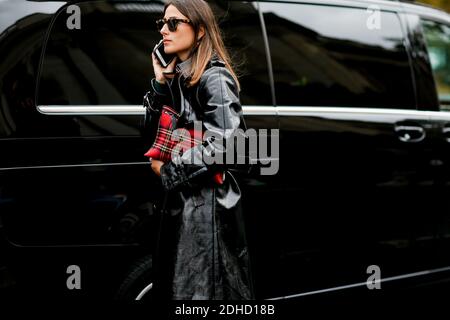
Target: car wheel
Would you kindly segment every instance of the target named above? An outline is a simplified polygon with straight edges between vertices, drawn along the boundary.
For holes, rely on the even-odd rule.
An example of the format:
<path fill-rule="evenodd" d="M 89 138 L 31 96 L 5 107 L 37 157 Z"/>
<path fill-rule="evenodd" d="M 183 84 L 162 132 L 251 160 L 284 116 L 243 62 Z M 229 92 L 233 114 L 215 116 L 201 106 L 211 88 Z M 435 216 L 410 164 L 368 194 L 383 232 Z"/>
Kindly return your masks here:
<path fill-rule="evenodd" d="M 154 281 L 152 255 L 148 255 L 141 258 L 134 263 L 131 267 L 120 287 L 115 297 L 116 299 L 121 300 L 143 300 L 148 301 L 153 300 L 153 279 Z"/>

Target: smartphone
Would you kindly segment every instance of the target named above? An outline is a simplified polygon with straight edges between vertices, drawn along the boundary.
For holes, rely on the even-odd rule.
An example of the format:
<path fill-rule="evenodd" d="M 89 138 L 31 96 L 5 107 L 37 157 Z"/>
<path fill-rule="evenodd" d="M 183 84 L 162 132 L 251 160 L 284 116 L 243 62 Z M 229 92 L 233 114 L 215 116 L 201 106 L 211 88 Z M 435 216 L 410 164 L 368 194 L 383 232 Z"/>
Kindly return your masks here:
<path fill-rule="evenodd" d="M 166 54 L 164 50 L 164 46 L 162 38 L 155 48 L 153 52 L 154 52 L 156 57 L 160 63 L 163 68 L 166 68 L 172 61 L 175 57 L 175 55 L 173 54 Z"/>

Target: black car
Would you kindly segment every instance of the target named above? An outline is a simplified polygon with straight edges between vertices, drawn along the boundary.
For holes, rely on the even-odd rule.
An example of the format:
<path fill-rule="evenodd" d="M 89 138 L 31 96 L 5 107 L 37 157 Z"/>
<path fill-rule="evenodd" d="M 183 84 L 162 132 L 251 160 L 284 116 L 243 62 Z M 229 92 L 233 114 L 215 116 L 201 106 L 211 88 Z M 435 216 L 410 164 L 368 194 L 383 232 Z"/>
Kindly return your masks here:
<path fill-rule="evenodd" d="M 234 1 L 210 0 L 240 75 L 241 97 L 247 126 L 257 131 L 259 140 L 274 141 L 270 150 L 258 150 L 257 164 L 248 175 L 239 175 L 257 299 L 305 299 L 309 297 L 370 297 L 375 293 L 450 291 L 450 14 L 424 5 L 382 0 Z M 152 296 L 152 254 L 158 222 L 154 211 L 162 194 L 161 184 L 143 155 L 148 148 L 142 101 L 153 76 L 150 52 L 160 38 L 153 21 L 162 16 L 163 1 L 45 1 L 5 0 L 0 2 L 0 291 L 1 297 L 39 297 L 144 299 Z"/>

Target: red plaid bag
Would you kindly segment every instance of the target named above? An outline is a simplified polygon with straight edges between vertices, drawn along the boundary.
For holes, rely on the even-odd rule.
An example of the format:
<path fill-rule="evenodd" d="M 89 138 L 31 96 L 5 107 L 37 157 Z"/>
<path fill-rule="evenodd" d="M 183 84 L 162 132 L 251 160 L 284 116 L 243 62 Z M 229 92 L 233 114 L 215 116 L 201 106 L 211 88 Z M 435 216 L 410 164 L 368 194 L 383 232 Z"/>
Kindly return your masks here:
<path fill-rule="evenodd" d="M 165 162 L 170 162 L 173 153 L 181 156 L 182 153 L 202 142 L 202 132 L 198 133 L 192 128 L 177 130 L 177 134 L 175 136 L 174 132 L 177 128 L 177 124 L 180 114 L 170 107 L 166 105 L 164 105 L 161 110 L 155 141 L 149 150 L 143 155 L 147 157 Z M 223 172 L 219 172 L 214 175 L 214 181 L 219 184 L 223 184 Z"/>

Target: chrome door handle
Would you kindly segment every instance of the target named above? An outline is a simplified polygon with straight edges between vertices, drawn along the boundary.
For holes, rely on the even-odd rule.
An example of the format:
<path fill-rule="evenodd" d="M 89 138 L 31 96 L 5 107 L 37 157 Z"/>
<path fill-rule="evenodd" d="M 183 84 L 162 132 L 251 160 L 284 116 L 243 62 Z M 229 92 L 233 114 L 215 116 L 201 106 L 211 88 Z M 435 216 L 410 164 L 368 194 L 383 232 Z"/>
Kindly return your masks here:
<path fill-rule="evenodd" d="M 442 129 L 445 139 L 448 141 L 446 142 L 450 142 L 450 127 L 445 127 Z"/>
<path fill-rule="evenodd" d="M 400 141 L 405 142 L 419 142 L 423 140 L 426 136 L 426 132 L 425 131 L 422 127 L 418 126 L 396 126 L 395 129 L 397 135 Z"/>

